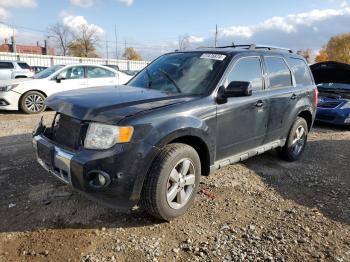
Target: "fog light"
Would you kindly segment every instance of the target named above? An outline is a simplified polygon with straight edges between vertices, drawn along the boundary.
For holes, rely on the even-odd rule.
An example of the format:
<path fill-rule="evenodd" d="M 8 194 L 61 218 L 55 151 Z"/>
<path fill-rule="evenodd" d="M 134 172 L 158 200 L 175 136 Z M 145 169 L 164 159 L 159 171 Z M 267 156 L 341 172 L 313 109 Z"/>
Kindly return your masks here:
<path fill-rule="evenodd" d="M 90 171 L 88 174 L 88 180 L 90 187 L 94 188 L 95 189 L 101 189 L 105 188 L 109 185 L 111 181 L 110 176 L 106 173 L 102 171 Z"/>

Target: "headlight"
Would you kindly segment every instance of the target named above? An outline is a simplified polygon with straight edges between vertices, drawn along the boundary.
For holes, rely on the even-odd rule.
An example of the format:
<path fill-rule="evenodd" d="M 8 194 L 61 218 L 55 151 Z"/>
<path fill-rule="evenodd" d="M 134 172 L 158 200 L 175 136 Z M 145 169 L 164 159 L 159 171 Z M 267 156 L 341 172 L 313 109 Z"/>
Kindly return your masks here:
<path fill-rule="evenodd" d="M 349 109 L 350 107 L 350 102 L 348 102 L 344 104 L 340 109 Z"/>
<path fill-rule="evenodd" d="M 88 149 L 109 149 L 117 143 L 123 143 L 130 142 L 134 131 L 133 127 L 128 126 L 126 127 L 122 127 L 116 126 L 97 123 L 90 123 L 85 140 L 84 146 Z"/>
<path fill-rule="evenodd" d="M 14 85 L 0 86 L 0 91 L 5 92 L 9 91 L 13 89 L 19 85 L 17 84 Z"/>

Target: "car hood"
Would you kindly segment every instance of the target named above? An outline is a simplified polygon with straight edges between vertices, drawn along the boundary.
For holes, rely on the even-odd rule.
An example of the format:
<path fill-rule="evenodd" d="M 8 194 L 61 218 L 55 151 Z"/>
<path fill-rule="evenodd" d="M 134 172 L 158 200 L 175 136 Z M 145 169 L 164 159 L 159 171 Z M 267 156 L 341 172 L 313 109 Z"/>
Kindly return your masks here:
<path fill-rule="evenodd" d="M 179 95 L 169 94 L 155 90 L 125 86 L 108 86 L 104 87 L 99 87 L 83 89 L 58 93 L 47 98 L 46 103 L 48 107 L 58 112 L 81 120 L 94 121 L 115 124 L 125 117 L 131 116 L 141 112 L 193 100 L 197 96 Z"/>
<path fill-rule="evenodd" d="M 18 78 L 18 79 L 2 80 L 0 82 L 0 86 L 6 86 L 10 85 L 19 84 L 32 81 L 37 81 L 36 79 L 28 78 Z"/>
<path fill-rule="evenodd" d="M 330 61 L 326 62 L 323 62 L 314 64 L 310 66 L 312 72 L 314 77 L 315 81 L 316 84 L 323 83 L 350 83 L 350 65 L 342 63 Z"/>

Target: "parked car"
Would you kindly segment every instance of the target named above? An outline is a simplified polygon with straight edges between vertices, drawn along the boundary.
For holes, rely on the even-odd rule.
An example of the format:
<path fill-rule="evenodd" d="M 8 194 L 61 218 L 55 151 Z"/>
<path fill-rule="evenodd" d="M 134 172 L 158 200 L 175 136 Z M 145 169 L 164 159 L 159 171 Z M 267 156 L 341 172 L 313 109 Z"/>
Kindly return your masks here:
<path fill-rule="evenodd" d="M 28 64 L 24 62 L 16 61 L 0 61 L 0 80 L 6 80 L 10 79 L 23 78 L 32 77 L 34 74 L 34 72 Z"/>
<path fill-rule="evenodd" d="M 350 126 L 350 65 L 336 62 L 329 61 L 315 64 L 311 66 L 311 69 L 315 79 L 319 93 L 319 102 L 317 108 L 316 120 L 322 122 L 330 123 L 340 125 Z"/>
<path fill-rule="evenodd" d="M 35 74 L 36 74 L 48 68 L 44 66 L 33 66 L 31 67 Z"/>
<path fill-rule="evenodd" d="M 171 53 L 161 56 L 145 68 L 125 86 L 115 87 L 89 88 L 83 92 L 73 91 L 56 94 L 47 99 L 47 106 L 57 112 L 53 123 L 45 127 L 41 121 L 33 136 L 33 144 L 40 164 L 54 176 L 86 195 L 112 207 L 129 208 L 139 203 L 152 215 L 163 220 L 171 220 L 185 213 L 192 204 L 198 190 L 201 177 L 227 165 L 238 162 L 272 149 L 277 148 L 280 156 L 289 161 L 300 159 L 307 142 L 307 136 L 313 124 L 316 111 L 317 91 L 311 72 L 304 58 L 285 50 L 249 45 Z"/>
<path fill-rule="evenodd" d="M 46 107 L 45 102 L 46 97 L 59 92 L 90 87 L 98 87 L 110 85 L 117 85 L 126 83 L 132 77 L 125 74 L 104 66 L 96 65 L 76 64 L 78 65 L 66 65 L 68 66 L 58 65 L 54 66 L 42 71 L 31 78 L 23 79 L 18 79 L 0 83 L 0 109 L 7 110 L 16 110 L 20 109 L 24 112 L 29 114 L 38 113 L 44 111 Z"/>

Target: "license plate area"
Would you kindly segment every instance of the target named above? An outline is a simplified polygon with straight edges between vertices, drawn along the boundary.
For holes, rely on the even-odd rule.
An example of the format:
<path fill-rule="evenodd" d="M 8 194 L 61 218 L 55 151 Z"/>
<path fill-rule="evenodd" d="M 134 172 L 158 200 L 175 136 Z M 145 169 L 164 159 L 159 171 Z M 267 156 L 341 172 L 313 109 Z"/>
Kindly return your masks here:
<path fill-rule="evenodd" d="M 55 149 L 53 145 L 47 144 L 43 141 L 45 140 L 41 140 L 37 141 L 37 148 L 38 158 L 42 160 L 48 167 L 52 168 L 54 165 L 54 151 Z"/>

